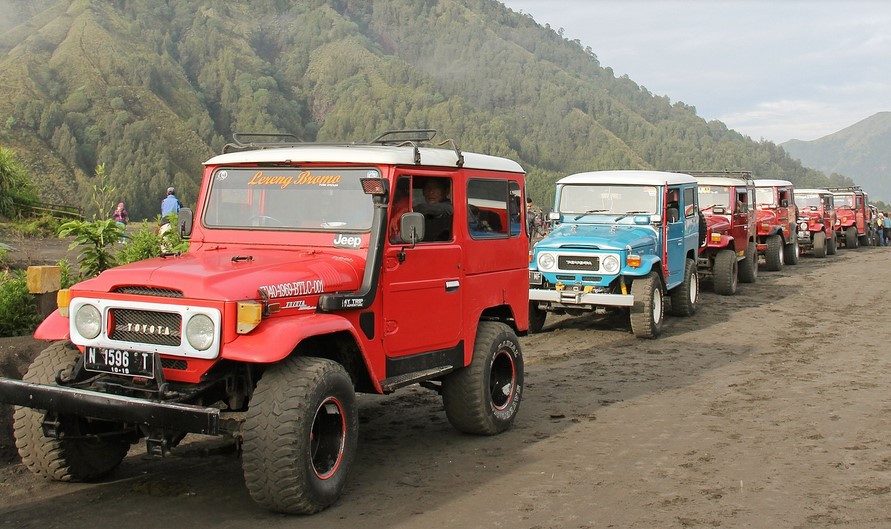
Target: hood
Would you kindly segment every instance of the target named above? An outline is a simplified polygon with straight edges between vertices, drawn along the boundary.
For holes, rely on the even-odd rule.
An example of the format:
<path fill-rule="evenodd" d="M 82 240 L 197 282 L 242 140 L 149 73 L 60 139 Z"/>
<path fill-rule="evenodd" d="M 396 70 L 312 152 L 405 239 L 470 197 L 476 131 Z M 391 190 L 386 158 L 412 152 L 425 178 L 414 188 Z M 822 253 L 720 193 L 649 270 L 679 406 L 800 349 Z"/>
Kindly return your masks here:
<path fill-rule="evenodd" d="M 623 250 L 627 247 L 638 248 L 655 245 L 658 235 L 656 229 L 650 225 L 622 224 L 569 224 L 563 223 L 554 228 L 549 235 L 536 244 L 536 248 L 558 249 L 562 247 L 598 249 L 615 251 Z"/>
<path fill-rule="evenodd" d="M 111 292 L 121 287 L 132 286 L 180 290 L 184 298 L 223 301 L 257 299 L 259 287 L 265 288 L 270 298 L 275 298 L 355 290 L 360 286 L 366 259 L 352 254 L 304 250 L 242 249 L 229 248 L 217 250 L 191 252 L 178 256 L 149 259 L 106 270 L 97 277 L 75 285 L 71 291 L 85 291 Z"/>
<path fill-rule="evenodd" d="M 847 208 L 837 208 L 836 211 L 837 218 L 842 222 L 850 221 L 854 221 L 856 217 L 856 213 L 854 210 Z"/>
<path fill-rule="evenodd" d="M 706 215 L 707 226 L 712 233 L 720 233 L 725 234 L 730 232 L 731 224 L 728 217 L 721 215 Z"/>

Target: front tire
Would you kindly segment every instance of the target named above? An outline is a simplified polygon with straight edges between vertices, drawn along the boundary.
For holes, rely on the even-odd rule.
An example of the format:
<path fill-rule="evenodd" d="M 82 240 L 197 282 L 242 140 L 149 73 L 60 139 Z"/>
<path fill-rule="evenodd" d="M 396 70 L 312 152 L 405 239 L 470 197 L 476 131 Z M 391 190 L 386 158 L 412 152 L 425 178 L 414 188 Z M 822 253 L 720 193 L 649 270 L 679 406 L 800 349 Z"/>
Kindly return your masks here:
<path fill-rule="evenodd" d="M 541 332 L 547 317 L 547 311 L 540 309 L 537 301 L 529 301 L 529 333 L 536 333 Z"/>
<path fill-rule="evenodd" d="M 639 338 L 656 338 L 660 334 L 664 316 L 664 310 L 662 286 L 660 276 L 654 271 L 650 271 L 647 275 L 634 280 L 631 286 L 631 292 L 634 299 L 630 314 L 631 325 L 633 334 Z"/>
<path fill-rule="evenodd" d="M 793 242 L 784 246 L 785 257 L 785 263 L 789 265 L 797 265 L 800 261 L 800 251 L 797 233 L 793 232 L 791 235 Z"/>
<path fill-rule="evenodd" d="M 749 242 L 745 250 L 743 261 L 739 263 L 739 278 L 742 283 L 753 283 L 757 280 L 758 270 L 757 247 L 755 242 Z"/>
<path fill-rule="evenodd" d="M 858 248 L 859 244 L 857 232 L 856 227 L 852 226 L 845 229 L 845 247 L 848 249 L 854 249 Z"/>
<path fill-rule="evenodd" d="M 690 259 L 685 259 L 685 273 L 683 283 L 670 291 L 671 307 L 671 313 L 676 316 L 688 317 L 694 315 L 698 306 L 699 282 L 697 269 L 695 260 Z"/>
<path fill-rule="evenodd" d="M 765 255 L 766 267 L 767 271 L 780 271 L 784 265 L 784 246 L 782 238 L 778 233 L 767 237 L 767 247 Z"/>
<path fill-rule="evenodd" d="M 838 248 L 838 240 L 837 236 L 834 231 L 831 236 L 832 237 L 827 237 L 827 255 L 833 255 L 837 254 Z"/>
<path fill-rule="evenodd" d="M 827 238 L 824 232 L 818 232 L 813 234 L 813 243 L 812 252 L 816 258 L 825 258 L 827 254 Z"/>
<path fill-rule="evenodd" d="M 503 432 L 510 427 L 518 412 L 524 384 L 524 365 L 520 343 L 512 328 L 503 323 L 483 320 L 478 327 L 471 364 L 449 374 L 443 379 L 442 388 L 443 403 L 447 417 L 452 426 L 461 432 L 479 435 L 493 435 Z"/>
<path fill-rule="evenodd" d="M 340 364 L 328 359 L 295 356 L 291 357 L 268 369 L 257 384 L 245 419 L 242 464 L 246 487 L 254 501 L 265 508 L 278 512 L 307 514 L 320 511 L 334 502 L 340 497 L 355 458 L 358 440 L 358 417 L 355 393 L 350 377 Z"/>
<path fill-rule="evenodd" d="M 735 251 L 729 249 L 719 250 L 715 257 L 713 271 L 713 280 L 715 293 L 726 296 L 733 295 L 737 292 L 739 280 L 738 261 Z"/>
<path fill-rule="evenodd" d="M 130 444 L 121 431 L 120 436 L 114 436 L 116 430 L 120 431 L 120 425 L 112 422 L 94 420 L 72 415 L 57 415 L 63 438 L 52 438 L 45 436 L 42 427 L 45 411 L 16 406 L 14 413 L 14 429 L 15 443 L 23 463 L 33 473 L 54 481 L 93 481 L 110 473 L 118 466 L 126 455 Z M 55 385 L 56 372 L 62 371 L 64 376 L 70 375 L 81 354 L 70 342 L 60 341 L 52 344 L 37 356 L 24 376 L 23 381 L 47 385 Z"/>

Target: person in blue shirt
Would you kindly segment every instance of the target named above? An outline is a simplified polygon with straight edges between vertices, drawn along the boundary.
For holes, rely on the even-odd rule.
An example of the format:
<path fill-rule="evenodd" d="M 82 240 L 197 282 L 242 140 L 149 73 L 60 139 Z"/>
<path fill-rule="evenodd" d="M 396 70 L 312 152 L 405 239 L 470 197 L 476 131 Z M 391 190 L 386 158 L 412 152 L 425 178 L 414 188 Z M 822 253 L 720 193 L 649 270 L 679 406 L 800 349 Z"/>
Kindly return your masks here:
<path fill-rule="evenodd" d="M 165 199 L 161 203 L 161 221 L 162 225 L 169 223 L 167 216 L 172 213 L 177 214 L 179 211 L 181 206 L 179 201 L 175 194 L 175 190 L 174 187 L 168 187 L 167 190 Z"/>

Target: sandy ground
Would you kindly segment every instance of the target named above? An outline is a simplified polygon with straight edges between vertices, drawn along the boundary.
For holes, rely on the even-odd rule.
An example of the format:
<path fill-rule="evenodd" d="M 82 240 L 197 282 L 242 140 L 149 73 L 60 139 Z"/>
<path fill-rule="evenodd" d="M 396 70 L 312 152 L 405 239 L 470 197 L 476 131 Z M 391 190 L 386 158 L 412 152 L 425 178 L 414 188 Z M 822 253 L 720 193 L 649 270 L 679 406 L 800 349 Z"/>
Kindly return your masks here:
<path fill-rule="evenodd" d="M 359 457 L 344 495 L 332 508 L 308 518 L 271 514 L 254 505 L 244 487 L 237 453 L 216 440 L 198 439 L 164 460 L 148 459 L 139 445 L 110 479 L 100 484 L 51 483 L 34 477 L 15 461 L 0 464 L 0 527 L 78 528 L 103 524 L 124 528 L 184 527 L 443 528 L 872 528 L 891 527 L 891 392 L 887 390 L 891 364 L 891 329 L 875 317 L 891 299 L 891 249 L 844 250 L 825 259 L 803 258 L 801 265 L 759 275 L 757 284 L 741 285 L 736 297 L 716 296 L 704 285 L 700 312 L 691 319 L 667 318 L 663 336 L 655 341 L 637 340 L 624 323 L 589 316 L 550 320 L 542 333 L 523 338 L 527 387 L 517 422 L 510 431 L 492 438 L 458 434 L 448 424 L 438 395 L 415 386 L 388 396 L 361 396 Z M 15 355 L 0 340 L 0 355 Z"/>

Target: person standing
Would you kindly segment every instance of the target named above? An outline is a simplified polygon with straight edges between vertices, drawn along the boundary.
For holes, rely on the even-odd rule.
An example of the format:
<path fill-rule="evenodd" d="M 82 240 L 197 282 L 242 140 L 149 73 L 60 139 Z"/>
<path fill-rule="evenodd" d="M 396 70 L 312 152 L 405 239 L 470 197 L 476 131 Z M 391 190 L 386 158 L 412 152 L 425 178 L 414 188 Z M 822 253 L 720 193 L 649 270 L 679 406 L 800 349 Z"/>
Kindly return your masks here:
<path fill-rule="evenodd" d="M 891 239 L 891 217 L 886 211 L 883 220 L 883 228 L 884 242 L 884 246 L 888 246 L 891 245 L 891 241 L 888 240 Z"/>
<path fill-rule="evenodd" d="M 167 187 L 166 196 L 161 203 L 161 210 L 162 224 L 168 223 L 167 215 L 172 213 L 175 214 L 179 212 L 181 206 L 179 201 L 175 194 L 175 187 Z"/>
<path fill-rule="evenodd" d="M 884 225 L 884 220 L 885 218 L 883 213 L 879 212 L 874 222 L 875 223 L 876 243 L 877 246 L 885 246 Z"/>
<path fill-rule="evenodd" d="M 115 222 L 123 227 L 127 225 L 129 221 L 128 214 L 125 208 L 125 204 L 123 202 L 119 202 L 113 214 L 113 218 Z"/>

